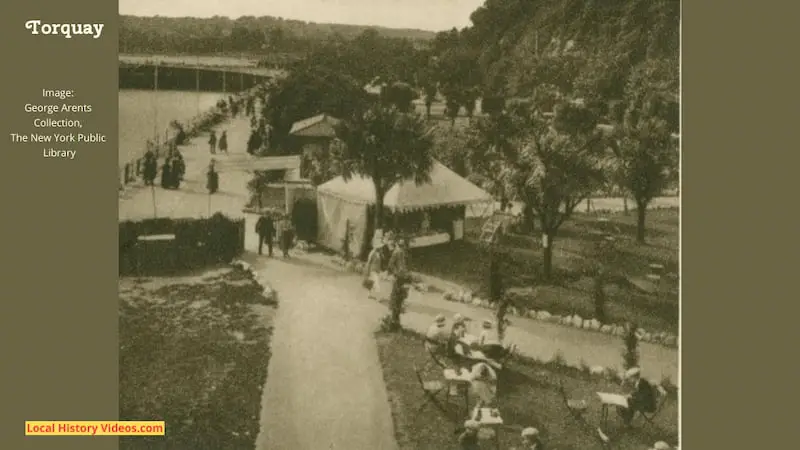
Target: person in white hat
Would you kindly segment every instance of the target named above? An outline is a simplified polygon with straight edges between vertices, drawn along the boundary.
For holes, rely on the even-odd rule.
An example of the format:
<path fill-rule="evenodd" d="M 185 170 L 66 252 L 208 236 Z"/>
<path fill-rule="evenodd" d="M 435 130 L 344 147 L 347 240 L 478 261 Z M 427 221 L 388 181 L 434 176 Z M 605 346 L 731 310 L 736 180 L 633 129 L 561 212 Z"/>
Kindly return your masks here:
<path fill-rule="evenodd" d="M 482 322 L 482 330 L 479 336 L 478 342 L 480 346 L 491 345 L 495 345 L 499 344 L 499 340 L 494 327 L 494 323 L 490 320 L 487 319 Z"/>
<path fill-rule="evenodd" d="M 478 432 L 480 428 L 480 424 L 476 421 L 471 419 L 464 422 L 464 431 L 458 436 L 459 450 L 480 450 L 480 446 L 478 436 Z"/>
<path fill-rule="evenodd" d="M 474 365 L 470 373 L 470 388 L 477 401 L 475 406 L 476 410 L 483 407 L 493 407 L 495 403 L 497 391 L 497 375 L 494 369 L 486 363 L 482 362 Z"/>
<path fill-rule="evenodd" d="M 523 450 L 543 450 L 544 446 L 542 442 L 539 430 L 532 427 L 528 427 L 523 429 L 521 435 L 523 443 Z"/>
<path fill-rule="evenodd" d="M 376 239 L 373 244 L 373 248 L 368 256 L 364 271 L 365 283 L 372 284 L 370 285 L 368 298 L 375 299 L 381 294 L 380 283 L 380 275 L 382 268 L 382 262 L 383 258 L 382 253 L 384 244 L 382 240 Z"/>
<path fill-rule="evenodd" d="M 634 417 L 637 412 L 649 413 L 654 411 L 656 407 L 656 396 L 654 387 L 646 380 L 641 377 L 641 370 L 638 366 L 626 370 L 623 382 L 632 386 L 632 392 L 627 396 L 628 400 L 628 408 L 620 407 L 618 411 L 626 425 L 630 426 Z"/>
<path fill-rule="evenodd" d="M 426 343 L 437 347 L 447 341 L 448 335 L 446 329 L 446 319 L 444 315 L 440 314 L 435 317 L 433 324 L 431 324 L 426 333 Z"/>

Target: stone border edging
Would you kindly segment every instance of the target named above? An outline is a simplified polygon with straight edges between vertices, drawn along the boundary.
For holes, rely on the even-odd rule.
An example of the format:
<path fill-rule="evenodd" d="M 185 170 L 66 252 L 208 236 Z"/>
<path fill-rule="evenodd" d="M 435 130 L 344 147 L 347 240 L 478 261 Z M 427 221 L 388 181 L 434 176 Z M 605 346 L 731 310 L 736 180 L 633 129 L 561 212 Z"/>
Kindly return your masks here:
<path fill-rule="evenodd" d="M 230 263 L 231 266 L 240 268 L 242 270 L 249 273 L 254 280 L 263 288 L 262 295 L 267 301 L 277 303 L 277 292 L 271 287 L 267 281 L 257 275 L 250 264 L 244 261 L 236 259 Z"/>
<path fill-rule="evenodd" d="M 544 310 L 531 310 L 521 311 L 514 307 L 510 307 L 508 311 L 510 316 L 521 317 L 596 332 L 621 337 L 625 334 L 626 328 L 624 324 L 604 324 L 594 318 L 585 319 L 576 314 L 569 316 L 554 315 Z M 679 337 L 671 333 L 663 332 L 653 332 L 640 328 L 636 330 L 640 341 L 663 346 L 663 347 L 679 349 L 680 341 Z M 442 298 L 447 301 L 461 303 L 490 310 L 495 309 L 488 301 L 475 296 L 468 290 L 458 291 L 448 291 L 442 294 Z M 363 272 L 364 263 L 356 260 L 345 261 L 340 257 L 334 257 L 333 262 L 347 270 L 358 273 Z M 429 292 L 429 288 L 425 283 L 415 282 L 412 287 L 421 292 Z"/>

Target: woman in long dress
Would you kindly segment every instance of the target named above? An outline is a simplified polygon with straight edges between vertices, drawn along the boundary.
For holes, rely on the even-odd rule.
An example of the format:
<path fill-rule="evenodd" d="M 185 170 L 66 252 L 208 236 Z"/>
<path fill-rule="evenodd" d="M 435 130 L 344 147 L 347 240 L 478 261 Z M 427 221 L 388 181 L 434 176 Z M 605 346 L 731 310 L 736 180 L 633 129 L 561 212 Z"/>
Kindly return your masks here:
<path fill-rule="evenodd" d="M 369 280 L 372 285 L 369 290 L 368 298 L 373 299 L 377 299 L 381 292 L 380 285 L 380 274 L 384 268 L 382 267 L 384 242 L 380 240 L 375 242 L 367 260 L 365 267 L 365 280 Z"/>
<path fill-rule="evenodd" d="M 219 139 L 218 145 L 219 149 L 222 153 L 228 153 L 228 146 L 227 131 L 223 131 Z"/>

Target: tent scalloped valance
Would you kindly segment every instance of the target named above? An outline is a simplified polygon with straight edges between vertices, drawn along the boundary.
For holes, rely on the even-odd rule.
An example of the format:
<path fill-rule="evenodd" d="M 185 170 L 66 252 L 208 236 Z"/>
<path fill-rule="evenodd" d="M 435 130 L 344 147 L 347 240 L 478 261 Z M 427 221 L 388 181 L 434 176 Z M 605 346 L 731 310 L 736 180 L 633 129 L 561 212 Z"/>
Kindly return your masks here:
<path fill-rule="evenodd" d="M 399 183 L 391 188 L 384 197 L 384 207 L 392 211 L 408 212 L 417 211 L 446 206 L 456 206 L 495 202 L 492 196 L 474 184 L 460 176 L 439 162 L 434 160 L 434 166 L 430 176 L 431 182 L 418 185 L 412 181 Z M 346 181 L 341 177 L 335 178 L 318 187 L 318 194 L 331 196 L 350 203 L 370 205 L 375 203 L 374 186 L 369 178 L 357 176 Z"/>

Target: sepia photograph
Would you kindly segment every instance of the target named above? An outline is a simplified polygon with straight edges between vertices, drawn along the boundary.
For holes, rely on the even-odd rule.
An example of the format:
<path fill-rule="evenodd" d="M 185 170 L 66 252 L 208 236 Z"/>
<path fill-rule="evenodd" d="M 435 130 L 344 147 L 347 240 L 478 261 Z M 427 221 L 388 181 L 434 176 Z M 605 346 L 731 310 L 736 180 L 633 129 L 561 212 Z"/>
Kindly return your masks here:
<path fill-rule="evenodd" d="M 121 449 L 210 450 L 668 450 L 680 448 L 681 251 L 681 2 L 677 0 L 243 0 L 213 1 L 119 0 L 119 421 L 165 421 L 166 436 L 120 437 Z"/>

